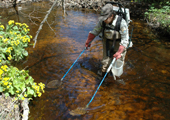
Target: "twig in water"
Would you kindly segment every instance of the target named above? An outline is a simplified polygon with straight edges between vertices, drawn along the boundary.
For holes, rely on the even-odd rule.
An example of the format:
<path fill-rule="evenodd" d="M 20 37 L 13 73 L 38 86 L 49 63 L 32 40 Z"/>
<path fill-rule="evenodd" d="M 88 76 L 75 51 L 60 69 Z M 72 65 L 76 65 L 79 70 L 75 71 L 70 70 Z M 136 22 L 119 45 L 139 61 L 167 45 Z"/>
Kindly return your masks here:
<path fill-rule="evenodd" d="M 38 26 L 38 24 L 36 24 L 36 23 L 32 21 L 31 16 L 32 13 L 34 13 L 35 9 L 34 7 L 34 11 L 29 14 L 29 18 L 32 23 Z"/>
<path fill-rule="evenodd" d="M 20 11 L 20 13 L 24 15 L 24 17 L 27 17 L 36 19 L 40 21 L 42 20 L 38 19 L 42 17 L 35 17 L 30 15 L 26 15 L 26 14 Z M 31 18 L 30 20 L 32 21 Z M 33 23 L 34 23 L 34 22 L 33 21 Z"/>
<path fill-rule="evenodd" d="M 46 21 L 47 23 L 50 28 L 55 34 L 55 37 L 57 35 L 53 29 L 51 27 L 47 20 Z"/>

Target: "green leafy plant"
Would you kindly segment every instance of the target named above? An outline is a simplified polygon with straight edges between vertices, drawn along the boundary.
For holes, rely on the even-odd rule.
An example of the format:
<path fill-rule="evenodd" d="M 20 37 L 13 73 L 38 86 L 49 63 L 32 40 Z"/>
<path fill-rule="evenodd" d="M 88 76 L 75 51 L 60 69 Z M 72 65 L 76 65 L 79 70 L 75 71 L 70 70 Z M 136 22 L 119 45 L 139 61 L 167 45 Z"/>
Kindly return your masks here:
<path fill-rule="evenodd" d="M 152 3 L 152 5 L 148 11 L 146 12 L 145 13 L 145 20 L 146 18 L 148 22 L 156 25 L 159 25 L 160 28 L 164 29 L 168 32 L 170 32 L 170 26 L 169 28 L 170 24 L 170 19 L 169 21 L 170 17 L 170 2 L 160 2 L 161 8 L 156 8 L 154 3 L 153 5 Z"/>
<path fill-rule="evenodd" d="M 23 23 L 23 24 L 10 20 L 6 26 L 5 28 L 4 25 L 0 24 L 0 94 L 1 92 L 5 94 L 5 96 L 14 96 L 17 101 L 17 99 L 22 100 L 26 99 L 24 98 L 32 99 L 32 97 L 40 97 L 44 91 L 45 85 L 42 83 L 38 83 L 34 82 L 34 79 L 27 73 L 30 71 L 22 70 L 18 70 L 18 68 L 12 66 L 11 63 L 12 60 L 17 62 L 21 60 L 25 57 L 29 55 L 25 48 L 28 47 L 30 40 L 33 37 L 30 35 L 28 35 L 30 30 L 29 29 L 27 24 Z"/>
<path fill-rule="evenodd" d="M 6 65 L 2 65 L 0 69 L 0 92 L 2 92 L 6 95 L 4 96 L 8 96 L 10 95 L 15 96 L 15 99 L 24 100 L 26 98 L 32 99 L 30 98 L 35 97 L 40 97 L 44 91 L 45 85 L 42 83 L 38 83 L 38 84 L 34 82 L 34 80 L 30 75 L 29 77 L 28 71 L 24 70 L 19 70 L 15 67 L 11 66 L 9 67 Z"/>
<path fill-rule="evenodd" d="M 4 64 L 9 63 L 10 60 L 16 61 L 20 61 L 21 60 L 26 56 L 28 56 L 28 52 L 24 49 L 27 47 L 28 47 L 28 43 L 31 41 L 29 40 L 33 37 L 30 35 L 28 35 L 30 30 L 28 27 L 28 25 L 24 23 L 23 24 L 16 22 L 15 22 L 12 20 L 10 20 L 6 26 L 5 28 L 3 24 L 2 26 L 0 23 L 0 61 L 1 61 L 0 65 Z"/>

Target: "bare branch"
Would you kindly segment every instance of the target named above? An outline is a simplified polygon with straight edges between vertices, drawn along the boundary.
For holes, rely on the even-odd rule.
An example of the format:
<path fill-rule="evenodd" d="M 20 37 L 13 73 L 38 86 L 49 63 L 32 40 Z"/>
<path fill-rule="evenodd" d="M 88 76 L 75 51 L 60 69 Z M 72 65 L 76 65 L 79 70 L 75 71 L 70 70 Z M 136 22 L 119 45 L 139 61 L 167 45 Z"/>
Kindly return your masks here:
<path fill-rule="evenodd" d="M 40 30 L 41 30 L 44 23 L 48 17 L 48 16 L 53 8 L 57 2 L 59 0 L 56 0 L 53 4 L 51 8 L 48 10 L 46 15 L 42 22 L 40 24 L 38 31 L 37 30 L 36 35 L 33 40 L 34 40 L 34 45 L 33 47 L 34 49 L 37 41 L 37 38 L 39 34 Z"/>

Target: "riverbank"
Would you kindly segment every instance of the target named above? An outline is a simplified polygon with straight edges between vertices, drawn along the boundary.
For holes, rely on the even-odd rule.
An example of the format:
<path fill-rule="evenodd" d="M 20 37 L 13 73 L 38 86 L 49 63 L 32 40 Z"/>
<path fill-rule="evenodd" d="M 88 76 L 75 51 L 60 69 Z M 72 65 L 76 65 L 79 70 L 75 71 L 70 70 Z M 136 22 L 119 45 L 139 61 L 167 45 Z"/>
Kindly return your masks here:
<path fill-rule="evenodd" d="M 9 97 L 4 97 L 6 96 L 2 93 L 0 96 L 0 119 L 3 120 L 13 120 L 11 119 L 18 120 L 28 120 L 29 109 L 28 105 L 29 103 L 28 104 L 28 99 L 22 100 L 24 101 L 16 100 L 12 97 L 8 96 Z"/>

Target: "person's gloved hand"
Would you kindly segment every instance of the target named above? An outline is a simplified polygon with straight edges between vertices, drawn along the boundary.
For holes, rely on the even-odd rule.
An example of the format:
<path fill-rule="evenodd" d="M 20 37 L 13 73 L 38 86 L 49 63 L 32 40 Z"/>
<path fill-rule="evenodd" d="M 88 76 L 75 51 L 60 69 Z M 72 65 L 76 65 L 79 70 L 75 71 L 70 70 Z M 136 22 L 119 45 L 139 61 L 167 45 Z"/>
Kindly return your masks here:
<path fill-rule="evenodd" d="M 95 38 L 95 37 L 96 36 L 91 33 L 90 32 L 86 41 L 85 46 L 87 48 L 91 46 L 90 42 Z"/>
<path fill-rule="evenodd" d="M 121 57 L 121 53 L 124 51 L 125 47 L 121 45 L 120 44 L 118 51 L 112 56 L 115 57 L 117 59 L 119 59 Z"/>

